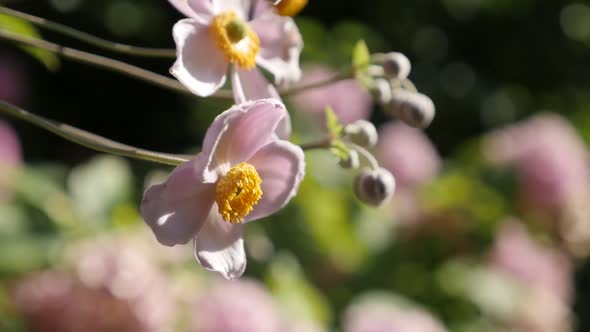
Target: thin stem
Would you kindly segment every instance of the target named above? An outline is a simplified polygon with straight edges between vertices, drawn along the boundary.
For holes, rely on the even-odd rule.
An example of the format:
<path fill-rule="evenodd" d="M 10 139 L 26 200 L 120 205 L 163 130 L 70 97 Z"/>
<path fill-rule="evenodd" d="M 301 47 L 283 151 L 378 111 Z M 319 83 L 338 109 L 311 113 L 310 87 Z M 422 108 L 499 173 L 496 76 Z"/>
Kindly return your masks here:
<path fill-rule="evenodd" d="M 375 170 L 379 169 L 379 164 L 378 162 L 372 154 L 366 149 L 354 143 L 350 142 L 348 144 L 351 148 L 355 150 L 365 158 L 370 165 L 373 170 Z"/>
<path fill-rule="evenodd" d="M 19 18 L 41 27 L 67 36 L 107 50 L 131 55 L 158 58 L 174 58 L 177 52 L 173 49 L 138 47 L 114 42 L 94 36 L 61 24 L 47 20 L 46 19 L 21 12 L 2 6 L 0 6 L 0 14 L 4 14 Z"/>
<path fill-rule="evenodd" d="M 194 95 L 177 81 L 168 77 L 116 60 L 71 48 L 65 47 L 55 43 L 14 33 L 0 28 L 0 38 L 14 42 L 18 44 L 30 46 L 46 50 L 57 54 L 65 58 L 127 75 L 153 84 L 161 87 L 186 94 Z M 141 48 L 110 42 L 70 28 L 41 18 L 22 13 L 0 6 L 0 13 L 7 13 L 40 24 L 47 28 L 64 33 L 78 39 L 82 39 L 94 45 L 128 54 L 162 57 L 174 50 Z M 306 84 L 298 85 L 278 91 L 281 96 L 287 96 L 354 77 L 354 71 L 348 70 L 334 75 L 327 79 Z M 209 97 L 224 99 L 233 99 L 232 91 L 225 90 L 219 90 Z"/>
<path fill-rule="evenodd" d="M 40 39 L 20 35 L 0 28 L 0 38 L 20 44 L 40 48 L 55 53 L 65 58 L 117 72 L 175 91 L 193 95 L 184 86 L 177 81 L 167 77 L 120 61 L 67 47 Z M 0 6 L 0 13 L 17 17 L 51 30 L 58 32 L 108 50 L 134 55 L 164 58 L 172 58 L 176 56 L 175 50 L 169 49 L 145 48 L 132 46 L 108 41 L 48 20 Z M 278 91 L 281 96 L 287 96 L 354 77 L 354 71 L 347 70 L 324 80 L 295 86 Z M 233 99 L 233 94 L 227 90 L 219 90 L 210 97 L 224 99 Z"/>
<path fill-rule="evenodd" d="M 302 150 L 322 149 L 326 149 L 331 147 L 332 145 L 332 139 L 330 138 L 326 138 L 324 139 L 316 142 L 312 142 L 299 145 L 300 146 Z"/>
<path fill-rule="evenodd" d="M 187 156 L 168 154 L 140 149 L 110 140 L 83 130 L 30 113 L 18 107 L 0 100 L 0 112 L 13 117 L 30 123 L 39 127 L 47 130 L 63 138 L 75 143 L 97 151 L 158 163 L 176 166 L 189 160 Z"/>
<path fill-rule="evenodd" d="M 354 77 L 354 72 L 349 70 L 335 74 L 331 77 L 327 79 L 309 83 L 305 84 L 297 85 L 280 91 L 280 96 L 286 96 L 302 92 L 306 90 L 320 87 L 334 83 L 342 80 L 349 79 Z"/>
<path fill-rule="evenodd" d="M 170 90 L 194 96 L 191 92 L 184 87 L 181 83 L 171 78 L 116 60 L 66 47 L 40 39 L 23 36 L 0 28 L 0 38 L 14 42 L 18 44 L 30 46 L 43 49 L 57 54 L 65 58 L 80 62 L 123 74 Z M 218 91 L 213 97 L 227 99 L 233 98 L 231 91 Z"/>

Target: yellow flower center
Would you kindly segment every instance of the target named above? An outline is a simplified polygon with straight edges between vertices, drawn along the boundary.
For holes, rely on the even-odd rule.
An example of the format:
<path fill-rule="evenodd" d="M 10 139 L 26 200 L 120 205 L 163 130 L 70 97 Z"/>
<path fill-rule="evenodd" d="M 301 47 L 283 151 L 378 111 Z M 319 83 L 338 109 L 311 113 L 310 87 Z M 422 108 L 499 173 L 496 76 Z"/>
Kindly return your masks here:
<path fill-rule="evenodd" d="M 217 45 L 224 55 L 227 61 L 247 70 L 254 68 L 255 64 L 255 59 L 260 49 L 260 39 L 247 23 L 237 17 L 234 11 L 226 11 L 214 17 L 210 26 L 211 33 Z"/>
<path fill-rule="evenodd" d="M 233 223 L 239 223 L 249 214 L 260 199 L 263 193 L 260 186 L 262 182 L 254 166 L 244 162 L 231 168 L 228 173 L 219 180 L 216 187 L 216 202 L 218 206 L 218 210 L 224 220 Z"/>
<path fill-rule="evenodd" d="M 281 16 L 294 16 L 298 14 L 307 4 L 308 0 L 283 0 L 281 1 L 276 6 L 276 7 L 278 11 Z"/>

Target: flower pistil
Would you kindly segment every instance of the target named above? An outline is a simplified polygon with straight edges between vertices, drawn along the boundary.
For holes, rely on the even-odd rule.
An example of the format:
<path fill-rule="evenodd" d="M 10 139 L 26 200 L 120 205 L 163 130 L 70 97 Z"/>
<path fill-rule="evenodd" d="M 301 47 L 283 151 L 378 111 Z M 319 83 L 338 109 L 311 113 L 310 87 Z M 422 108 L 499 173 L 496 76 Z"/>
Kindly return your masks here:
<path fill-rule="evenodd" d="M 211 23 L 210 28 L 211 33 L 217 45 L 224 55 L 227 60 L 241 68 L 249 70 L 255 67 L 255 60 L 260 48 L 260 41 L 258 36 L 247 23 L 237 17 L 234 11 L 229 10 L 214 17 Z"/>
<path fill-rule="evenodd" d="M 255 167 L 245 162 L 231 168 L 218 182 L 216 188 L 216 201 L 219 213 L 225 221 L 233 223 L 240 223 L 253 209 L 262 196 L 261 185 L 262 181 Z"/>

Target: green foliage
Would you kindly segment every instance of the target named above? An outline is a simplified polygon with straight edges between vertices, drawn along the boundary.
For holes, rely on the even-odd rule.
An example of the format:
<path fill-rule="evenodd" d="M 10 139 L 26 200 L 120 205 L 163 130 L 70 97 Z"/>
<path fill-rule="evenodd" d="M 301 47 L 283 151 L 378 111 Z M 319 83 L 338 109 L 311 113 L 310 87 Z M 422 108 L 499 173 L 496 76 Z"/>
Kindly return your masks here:
<path fill-rule="evenodd" d="M 91 224 L 94 223 L 104 224 L 109 222 L 111 217 L 111 211 L 117 207 L 116 213 L 119 220 L 128 218 L 124 215 L 130 213 L 124 211 L 129 209 L 124 205 L 131 197 L 133 185 L 133 177 L 130 168 L 125 160 L 117 157 L 107 156 L 99 156 L 82 165 L 77 167 L 72 170 L 68 178 L 68 187 L 72 197 L 73 203 L 76 207 L 82 222 Z"/>
<path fill-rule="evenodd" d="M 355 229 L 350 222 L 349 199 L 349 194 L 343 191 L 340 187 L 326 188 L 325 183 L 317 182 L 312 175 L 306 177 L 301 185 L 296 201 L 303 214 L 302 222 L 306 225 L 317 248 L 318 252 L 329 257 L 331 262 L 344 271 L 352 271 L 362 263 L 367 254 L 367 250 L 355 233 Z M 323 172 L 318 170 L 318 175 Z"/>
<path fill-rule="evenodd" d="M 320 291 L 307 280 L 295 257 L 288 254 L 285 253 L 276 255 L 274 259 L 270 262 L 266 280 L 272 292 L 284 306 L 289 315 L 297 320 L 310 321 L 316 321 L 326 325 L 330 323 L 333 318 L 329 304 Z"/>
<path fill-rule="evenodd" d="M 25 21 L 8 15 L 0 14 L 0 29 L 6 30 L 28 37 L 41 38 L 40 34 L 34 26 Z M 55 71 L 59 69 L 60 63 L 59 58 L 51 52 L 32 47 L 24 46 L 23 49 L 40 62 L 50 71 Z"/>
<path fill-rule="evenodd" d="M 328 131 L 328 132 L 330 136 L 330 137 L 336 139 L 341 137 L 343 133 L 343 127 L 333 109 L 329 106 L 325 108 L 326 129 L 327 127 Z"/>
<path fill-rule="evenodd" d="M 368 48 L 364 40 L 359 40 L 355 45 L 353 49 L 352 56 L 352 62 L 353 66 L 356 70 L 361 71 L 366 69 L 370 63 L 370 53 Z"/>

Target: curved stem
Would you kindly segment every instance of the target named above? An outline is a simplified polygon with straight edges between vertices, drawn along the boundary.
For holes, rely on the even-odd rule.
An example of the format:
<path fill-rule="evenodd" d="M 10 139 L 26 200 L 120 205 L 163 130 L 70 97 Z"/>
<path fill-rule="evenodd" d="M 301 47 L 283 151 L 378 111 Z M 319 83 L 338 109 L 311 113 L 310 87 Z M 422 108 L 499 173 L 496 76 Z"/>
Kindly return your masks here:
<path fill-rule="evenodd" d="M 113 141 L 108 139 L 74 127 L 38 116 L 28 112 L 18 107 L 0 100 L 0 112 L 10 116 L 30 123 L 39 127 L 47 130 L 63 138 L 75 143 L 97 151 L 158 163 L 176 166 L 189 160 L 188 156 L 176 155 L 150 151 L 137 148 Z"/>
<path fill-rule="evenodd" d="M 375 170 L 379 169 L 379 164 L 373 155 L 366 149 L 354 143 L 350 142 L 348 144 L 351 148 L 355 150 L 365 158 L 370 165 L 373 170 Z"/>
<path fill-rule="evenodd" d="M 174 79 L 116 60 L 109 58 L 66 47 L 40 39 L 23 36 L 0 28 L 0 39 L 8 40 L 19 44 L 43 49 L 57 54 L 65 58 L 80 62 L 123 74 L 171 90 L 194 96 L 190 91 L 186 89 L 183 85 Z M 225 99 L 233 99 L 232 91 L 218 91 L 213 97 Z"/>
<path fill-rule="evenodd" d="M 290 88 L 285 89 L 279 92 L 281 96 L 286 96 L 298 93 L 310 89 L 316 88 L 334 83 L 342 80 L 354 78 L 354 71 L 348 70 L 333 75 L 333 76 L 327 79 L 309 83 L 305 84 L 297 85 Z"/>
<path fill-rule="evenodd" d="M 4 14 L 19 18 L 46 29 L 55 32 L 60 33 L 67 36 L 107 50 L 131 55 L 158 58 L 172 58 L 176 57 L 176 52 L 174 49 L 138 47 L 114 42 L 94 36 L 89 34 L 49 20 L 18 11 L 2 6 L 0 6 L 0 14 Z"/>
<path fill-rule="evenodd" d="M 40 39 L 29 37 L 14 33 L 4 29 L 0 29 L 0 39 L 5 39 L 23 45 L 30 46 L 46 50 L 57 54 L 65 58 L 127 75 L 153 84 L 171 90 L 191 95 L 194 95 L 177 81 L 171 78 L 128 64 L 124 62 L 67 47 Z M 284 89 L 278 92 L 282 96 L 287 96 L 347 79 L 354 78 L 354 71 L 347 70 L 324 80 L 299 85 Z M 148 56 L 156 56 L 156 50 L 164 51 L 164 49 L 151 49 L 134 47 L 127 45 L 115 43 L 103 40 L 108 46 L 103 47 L 109 49 L 114 48 L 118 51 L 131 54 L 139 55 L 154 54 Z M 95 38 L 94 42 L 86 41 L 92 44 L 97 45 L 101 39 L 73 29 L 63 26 L 57 25 L 66 32 L 73 34 L 71 31 L 77 31 L 78 37 L 83 36 Z M 233 95 L 231 91 L 225 90 L 219 90 L 214 94 L 209 97 L 224 99 L 233 99 Z M 7 10 L 15 12 L 6 8 L 0 6 L 0 13 Z M 40 18 L 32 16 L 30 17 L 46 22 L 50 22 Z M 27 14 L 18 12 L 21 16 Z"/>
<path fill-rule="evenodd" d="M 43 40 L 24 36 L 0 29 L 0 38 L 18 43 L 43 49 L 73 60 L 121 73 L 176 91 L 193 95 L 184 86 L 175 80 L 120 61 L 66 47 Z M 163 58 L 176 58 L 176 50 L 170 49 L 137 47 L 109 41 L 46 19 L 17 11 L 0 5 L 0 13 L 17 17 L 47 29 L 88 43 L 101 48 L 121 53 L 140 56 Z M 298 85 L 278 91 L 281 96 L 287 96 L 340 81 L 346 79 L 354 78 L 354 70 L 346 70 L 327 79 L 306 84 Z M 212 97 L 224 99 L 233 99 L 231 91 L 223 90 L 218 90 Z"/>
<path fill-rule="evenodd" d="M 316 142 L 312 142 L 299 145 L 302 150 L 322 149 L 326 149 L 331 147 L 332 145 L 332 139 L 330 138 L 326 138 L 324 139 Z"/>

